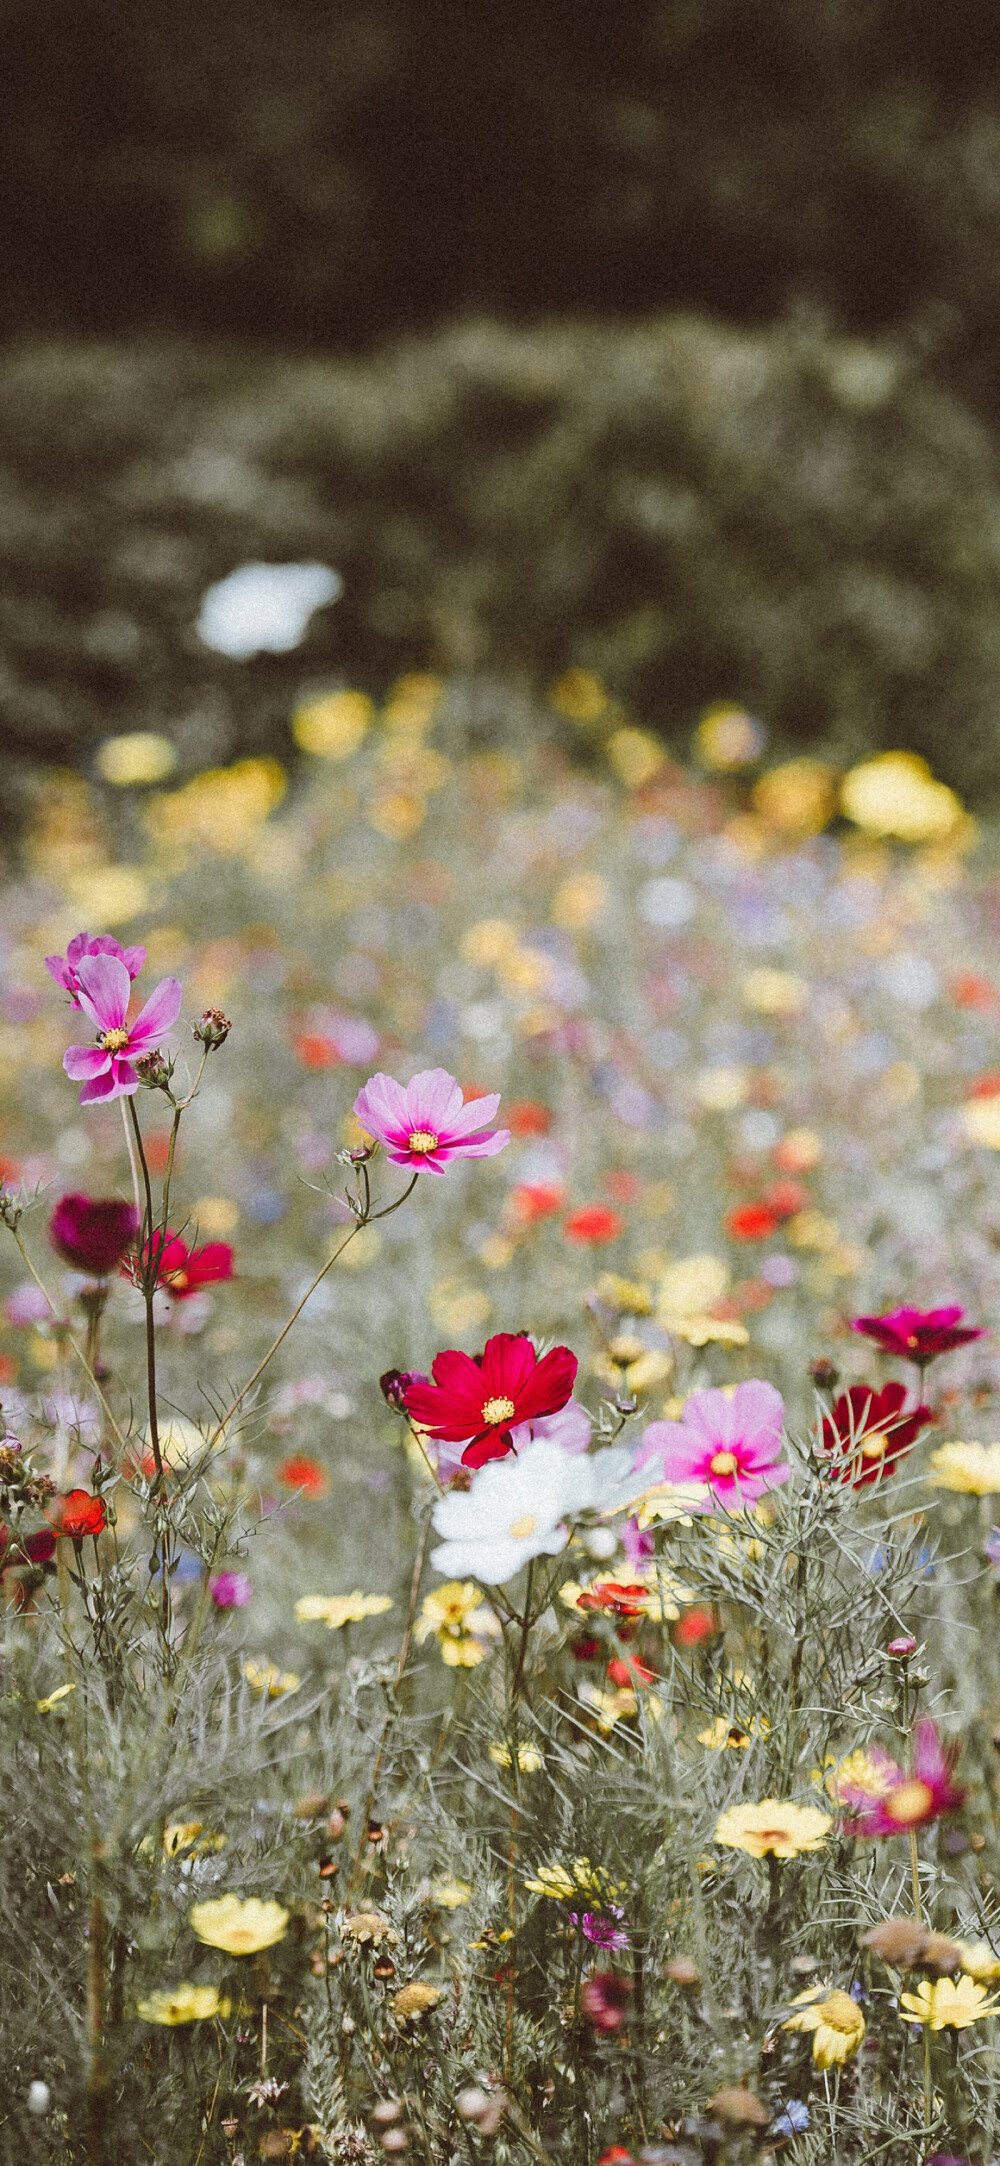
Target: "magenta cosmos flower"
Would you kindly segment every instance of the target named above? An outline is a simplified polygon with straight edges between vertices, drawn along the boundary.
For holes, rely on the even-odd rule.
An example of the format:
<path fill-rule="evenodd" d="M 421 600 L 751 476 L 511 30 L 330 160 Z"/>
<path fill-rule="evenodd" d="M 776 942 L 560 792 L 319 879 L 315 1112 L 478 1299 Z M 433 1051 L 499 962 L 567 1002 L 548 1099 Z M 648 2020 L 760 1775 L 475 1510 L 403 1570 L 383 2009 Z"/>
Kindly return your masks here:
<path fill-rule="evenodd" d="M 871 1786 L 842 1782 L 837 1795 L 856 1815 L 843 1823 L 843 1833 L 857 1837 L 884 1837 L 901 1833 L 936 1820 L 963 1805 L 966 1793 L 953 1779 L 960 1746 L 944 1747 L 931 1717 L 917 1722 L 913 1735 L 913 1773 L 908 1773 L 879 1748 L 867 1748 L 874 1776 Z"/>
<path fill-rule="evenodd" d="M 93 936 L 81 931 L 69 944 L 65 956 L 51 956 L 45 958 L 46 967 L 57 984 L 69 992 L 74 1006 L 80 1007 L 78 967 L 83 957 L 101 954 L 113 956 L 123 963 L 130 980 L 134 980 L 140 973 L 146 961 L 146 949 L 140 945 L 125 949 L 112 935 Z"/>
<path fill-rule="evenodd" d="M 61 1256 L 76 1269 L 97 1278 L 108 1277 L 134 1243 L 139 1231 L 139 1214 L 133 1205 L 114 1198 L 92 1198 L 74 1192 L 61 1197 L 54 1208 L 49 1225 L 50 1238 Z"/>
<path fill-rule="evenodd" d="M 391 1161 L 407 1168 L 442 1174 L 450 1160 L 457 1157 L 486 1157 L 496 1155 L 510 1140 L 509 1130 L 491 1130 L 478 1134 L 496 1114 L 500 1100 L 496 1093 L 466 1102 L 455 1078 L 442 1068 L 419 1072 L 406 1087 L 381 1072 L 371 1078 L 357 1096 L 353 1109 L 362 1129 L 382 1143 Z"/>
<path fill-rule="evenodd" d="M 875 1341 L 885 1352 L 914 1362 L 921 1366 L 938 1356 L 985 1335 L 981 1328 L 961 1326 L 960 1321 L 965 1312 L 960 1305 L 952 1305 L 925 1312 L 906 1305 L 882 1316 L 863 1316 L 853 1320 L 852 1329 Z"/>
<path fill-rule="evenodd" d="M 579 1364 L 566 1346 L 556 1346 L 539 1359 L 528 1336 L 502 1333 L 490 1338 L 482 1354 L 474 1358 L 456 1349 L 438 1353 L 432 1365 L 433 1385 L 422 1378 L 411 1381 L 403 1394 L 406 1411 L 439 1442 L 462 1445 L 461 1460 L 465 1466 L 479 1467 L 493 1459 L 503 1458 L 514 1449 L 512 1434 L 525 1424 L 534 1424 L 567 1406 Z"/>
<path fill-rule="evenodd" d="M 126 1019 L 132 980 L 125 962 L 115 956 L 103 953 L 81 957 L 77 963 L 78 1005 L 98 1030 L 95 1046 L 70 1046 L 62 1063 L 70 1079 L 83 1082 L 79 1103 L 109 1100 L 136 1092 L 139 1082 L 133 1063 L 157 1049 L 176 1019 L 182 1002 L 182 987 L 172 976 L 161 981 L 131 1026 Z"/>
<path fill-rule="evenodd" d="M 634 1464 L 635 1473 L 646 1469 L 650 1481 L 692 1485 L 692 1510 L 710 1510 L 717 1506 L 736 1513 L 788 1479 L 790 1468 L 782 1459 L 784 1407 L 780 1393 L 766 1381 L 752 1380 L 739 1385 L 731 1396 L 719 1389 L 695 1391 L 687 1400 L 681 1421 L 656 1421 L 646 1428 Z"/>

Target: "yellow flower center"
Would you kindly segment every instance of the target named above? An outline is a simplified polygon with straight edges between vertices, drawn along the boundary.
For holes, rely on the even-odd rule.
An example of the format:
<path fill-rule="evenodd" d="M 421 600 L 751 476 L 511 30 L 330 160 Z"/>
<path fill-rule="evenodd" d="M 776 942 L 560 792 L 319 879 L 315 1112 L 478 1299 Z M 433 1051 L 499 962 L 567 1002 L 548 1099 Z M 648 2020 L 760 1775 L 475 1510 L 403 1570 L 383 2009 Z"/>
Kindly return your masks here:
<path fill-rule="evenodd" d="M 129 1039 L 129 1031 L 125 1028 L 119 1028 L 106 1031 L 100 1037 L 98 1042 L 103 1049 L 113 1053 L 120 1051 L 127 1046 Z"/>
<path fill-rule="evenodd" d="M 885 1436 L 871 1434 L 863 1439 L 861 1445 L 861 1456 L 868 1460 L 878 1460 L 883 1457 L 886 1449 L 887 1440 Z"/>
<path fill-rule="evenodd" d="M 527 1513 L 511 1524 L 508 1531 L 510 1536 L 515 1539 L 527 1539 L 535 1532 L 537 1525 L 536 1516 Z"/>
<path fill-rule="evenodd" d="M 482 1419 L 487 1426 L 496 1426 L 510 1421 L 515 1413 L 515 1403 L 508 1397 L 495 1397 L 487 1400 L 482 1407 Z"/>
<path fill-rule="evenodd" d="M 933 1806 L 933 1792 L 927 1784 L 918 1778 L 913 1778 L 892 1790 L 887 1800 L 886 1809 L 890 1818 L 902 1826 L 908 1826 L 924 1820 Z"/>
<path fill-rule="evenodd" d="M 727 1477 L 733 1475 L 738 1470 L 738 1460 L 735 1454 L 730 1451 L 724 1450 L 715 1454 L 710 1463 L 710 1472 L 721 1477 Z"/>
<path fill-rule="evenodd" d="M 438 1147 L 439 1137 L 430 1131 L 414 1131 L 409 1135 L 408 1146 L 410 1151 L 419 1154 L 426 1154 L 432 1152 Z"/>

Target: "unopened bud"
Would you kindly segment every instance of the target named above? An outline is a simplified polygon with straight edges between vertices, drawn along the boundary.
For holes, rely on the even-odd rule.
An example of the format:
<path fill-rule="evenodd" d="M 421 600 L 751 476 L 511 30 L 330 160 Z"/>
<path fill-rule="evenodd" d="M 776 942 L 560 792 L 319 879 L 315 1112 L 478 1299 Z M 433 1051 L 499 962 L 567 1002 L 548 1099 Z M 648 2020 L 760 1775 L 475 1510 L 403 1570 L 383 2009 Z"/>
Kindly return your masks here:
<path fill-rule="evenodd" d="M 143 1085 L 150 1089 L 162 1089 L 168 1084 L 173 1073 L 173 1063 L 167 1061 L 159 1050 L 155 1050 L 137 1060 L 135 1064 L 135 1071 Z"/>
<path fill-rule="evenodd" d="M 690 1957 L 678 1956 L 667 1962 L 665 1966 L 665 1975 L 676 1985 L 686 1988 L 696 1987 L 700 1982 L 700 1976 L 697 1966 Z"/>
<path fill-rule="evenodd" d="M 12 1194 L 5 1189 L 0 1189 L 0 1221 L 12 1231 L 16 1230 L 21 1216 L 23 1207 L 18 1204 Z"/>
<path fill-rule="evenodd" d="M 416 1382 L 428 1382 L 427 1378 L 415 1372 L 406 1372 L 390 1368 L 379 1377 L 380 1389 L 388 1405 L 398 1412 L 406 1412 L 406 1394 L 411 1385 Z"/>
<path fill-rule="evenodd" d="M 817 1357 L 809 1362 L 809 1373 L 816 1387 L 821 1390 L 834 1390 L 839 1382 L 839 1371 L 834 1362 L 827 1357 Z"/>
<path fill-rule="evenodd" d="M 218 1049 L 226 1040 L 232 1028 L 232 1022 L 217 1007 L 204 1012 L 199 1023 L 193 1027 L 193 1036 L 196 1041 L 204 1045 L 207 1051 Z"/>
<path fill-rule="evenodd" d="M 916 1651 L 917 1643 L 916 1639 L 909 1635 L 902 1635 L 889 1642 L 886 1651 L 891 1656 L 904 1659 L 909 1657 Z"/>

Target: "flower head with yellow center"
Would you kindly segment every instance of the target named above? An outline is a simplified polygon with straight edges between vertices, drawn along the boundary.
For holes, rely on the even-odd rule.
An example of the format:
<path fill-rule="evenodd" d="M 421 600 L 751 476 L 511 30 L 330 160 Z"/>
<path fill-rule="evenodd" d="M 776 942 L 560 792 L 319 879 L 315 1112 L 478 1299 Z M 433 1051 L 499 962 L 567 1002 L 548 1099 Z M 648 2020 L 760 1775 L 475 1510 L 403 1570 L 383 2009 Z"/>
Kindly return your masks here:
<path fill-rule="evenodd" d="M 832 1825 L 830 1818 L 816 1808 L 799 1806 L 792 1802 L 768 1798 L 756 1804 L 739 1805 L 723 1812 L 716 1825 L 713 1838 L 722 1845 L 739 1849 L 758 1859 L 771 1855 L 780 1859 L 791 1859 L 802 1853 L 819 1849 L 825 1841 Z"/>
<path fill-rule="evenodd" d="M 482 1602 L 481 1591 L 474 1581 L 447 1581 L 425 1597 L 415 1630 L 416 1639 L 421 1644 L 433 1635 L 438 1639 L 442 1659 L 448 1667 L 474 1667 L 483 1661 L 487 1652 L 486 1642 L 499 1636 L 501 1626 L 492 1611 Z"/>
<path fill-rule="evenodd" d="M 840 1989 L 809 1988 L 793 2001 L 797 2013 L 780 2026 L 787 2031 L 813 2033 L 812 2056 L 820 2070 L 843 2065 L 857 2052 L 865 2035 L 865 2020 L 858 2005 L 849 1994 Z"/>
<path fill-rule="evenodd" d="M 915 1993 L 903 1993 L 900 1997 L 902 2020 L 927 2026 L 932 2032 L 947 2028 L 962 2029 L 991 2013 L 1000 2005 L 1000 1996 L 987 1997 L 987 1987 L 965 1974 L 955 1980 L 948 1977 L 921 1981 Z"/>
<path fill-rule="evenodd" d="M 230 2004 L 221 2000 L 215 1986 L 181 1984 L 169 1989 L 155 1991 L 136 2003 L 136 2012 L 142 2020 L 159 2025 L 174 2027 L 228 2013 Z"/>
<path fill-rule="evenodd" d="M 231 1893 L 194 1906 L 189 1914 L 189 1921 L 194 1932 L 203 1943 L 235 1956 L 253 1955 L 273 1945 L 284 1937 L 289 1921 L 289 1913 L 278 1901 L 255 1898 L 241 1898 Z"/>
<path fill-rule="evenodd" d="M 295 1613 L 299 1622 L 323 1622 L 332 1630 L 338 1630 L 349 1624 L 362 1622 L 369 1618 L 383 1614 L 393 1607 L 393 1599 L 386 1595 L 365 1594 L 359 1589 L 349 1594 L 328 1596 L 312 1595 L 299 1598 L 295 1606 Z"/>

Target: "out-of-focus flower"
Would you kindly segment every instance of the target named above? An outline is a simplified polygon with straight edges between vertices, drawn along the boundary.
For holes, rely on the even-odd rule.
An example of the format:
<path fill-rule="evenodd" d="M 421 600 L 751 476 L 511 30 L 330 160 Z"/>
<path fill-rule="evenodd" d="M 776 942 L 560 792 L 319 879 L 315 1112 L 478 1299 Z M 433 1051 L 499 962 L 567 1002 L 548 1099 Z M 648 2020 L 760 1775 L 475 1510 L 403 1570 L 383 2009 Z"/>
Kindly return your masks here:
<path fill-rule="evenodd" d="M 158 1236 L 144 1247 L 140 1261 L 133 1261 L 127 1268 L 128 1275 L 139 1284 L 141 1271 L 148 1268 L 151 1258 L 158 1253 L 156 1283 L 175 1300 L 184 1301 L 208 1285 L 224 1282 L 233 1278 L 234 1250 L 226 1242 L 210 1242 L 195 1250 L 190 1250 L 181 1237 L 168 1230 L 161 1248 Z"/>
<path fill-rule="evenodd" d="M 888 752 L 876 755 L 851 769 L 842 782 L 840 797 L 841 811 L 868 834 L 913 843 L 938 842 L 951 839 L 959 833 L 966 818 L 960 800 L 950 788 L 935 780 L 927 761 L 918 755 L 906 752 Z"/>
<path fill-rule="evenodd" d="M 765 1718 L 751 1717 L 748 1727 L 731 1721 L 721 1714 L 708 1726 L 698 1733 L 698 1741 L 711 1750 L 748 1749 L 754 1737 L 768 1734 L 769 1726 Z"/>
<path fill-rule="evenodd" d="M 558 1900 L 565 1900 L 582 1893 L 600 1901 L 610 1908 L 616 1896 L 622 1892 L 603 1867 L 594 1865 L 586 1855 L 574 1858 L 570 1866 L 560 1863 L 540 1868 L 534 1878 L 526 1879 L 524 1885 L 529 1891 Z"/>
<path fill-rule="evenodd" d="M 12 1538 L 8 1528 L 0 1524 L 0 1573 L 25 1564 L 47 1564 L 55 1552 L 56 1534 L 49 1528 Z"/>
<path fill-rule="evenodd" d="M 231 1893 L 193 1906 L 189 1914 L 189 1923 L 202 1943 L 234 1956 L 252 1955 L 272 1946 L 284 1937 L 289 1921 L 289 1913 L 279 1902 L 252 1897 L 244 1898 Z"/>
<path fill-rule="evenodd" d="M 697 1347 L 714 1342 L 742 1345 L 748 1342 L 746 1326 L 735 1320 L 715 1315 L 716 1306 L 724 1299 L 730 1276 L 728 1266 L 720 1259 L 709 1254 L 699 1254 L 667 1266 L 659 1285 L 656 1318 L 663 1329 Z"/>
<path fill-rule="evenodd" d="M 570 1923 L 579 1924 L 585 1939 L 593 1945 L 619 1952 L 629 1946 L 629 1935 L 619 1922 L 625 1915 L 620 1906 L 611 1906 L 611 1916 L 605 1916 L 588 1910 L 581 1914 L 569 1913 Z"/>
<path fill-rule="evenodd" d="M 836 1480 L 850 1482 L 854 1488 L 870 1485 L 894 1469 L 896 1461 L 909 1450 L 919 1434 L 933 1418 L 930 1407 L 922 1405 L 904 1411 L 906 1388 L 893 1380 L 877 1391 L 865 1385 L 854 1385 L 838 1397 L 829 1413 L 823 1416 L 820 1433 L 821 1448 L 829 1455 L 829 1472 Z"/>
<path fill-rule="evenodd" d="M 569 1454 L 552 1441 L 542 1440 L 531 1443 L 521 1454 L 479 1468 L 467 1493 L 449 1491 L 434 1506 L 433 1524 L 445 1541 L 431 1556 L 437 1571 L 456 1578 L 472 1575 L 487 1584 L 502 1584 L 537 1555 L 557 1555 L 568 1542 L 568 1522 L 585 1510 L 608 1507 L 615 1486 L 627 1478 L 631 1454 L 622 1448 L 593 1455 Z"/>
<path fill-rule="evenodd" d="M 890 1967 L 897 1969 L 926 1968 L 939 1974 L 956 1973 L 962 1966 L 962 1948 L 960 1944 L 930 1930 L 921 1922 L 912 1917 L 892 1917 L 883 1920 L 862 1937 L 862 1945 L 871 1949 Z"/>
<path fill-rule="evenodd" d="M 887 1769 L 881 1768 L 879 1790 L 874 1794 L 839 1777 L 841 1799 L 852 1809 L 853 1817 L 844 1822 L 844 1833 L 859 1837 L 880 1837 L 894 1835 L 931 1822 L 961 1807 L 966 1792 L 953 1781 L 959 1746 L 944 1747 L 933 1719 L 927 1717 L 916 1724 L 913 1735 L 913 1774 L 894 1764 L 894 1778 L 886 1788 Z"/>
<path fill-rule="evenodd" d="M 139 1215 L 134 1205 L 113 1198 L 95 1199 L 74 1192 L 61 1197 L 54 1208 L 49 1224 L 50 1239 L 59 1253 L 73 1268 L 97 1278 L 106 1277 L 114 1270 L 135 1240 L 139 1229 Z"/>
<path fill-rule="evenodd" d="M 852 1795 L 859 1792 L 873 1798 L 886 1794 L 898 1779 L 900 1771 L 896 1762 L 878 1744 L 857 1748 L 841 1760 L 834 1762 L 823 1777 L 824 1786 L 834 1803 L 842 1805 L 850 1801 Z"/>
<path fill-rule="evenodd" d="M 295 1605 L 295 1615 L 300 1622 L 323 1622 L 330 1630 L 338 1630 L 349 1624 L 360 1623 L 371 1617 L 383 1614 L 393 1607 L 393 1599 L 386 1595 L 365 1594 L 359 1589 L 348 1594 L 328 1596 L 310 1595 L 299 1598 Z"/>
<path fill-rule="evenodd" d="M 17 1287 L 4 1303 L 4 1314 L 8 1322 L 16 1328 L 26 1328 L 52 1321 L 52 1310 L 47 1297 L 30 1279 Z"/>
<path fill-rule="evenodd" d="M 505 1129 L 478 1134 L 495 1115 L 501 1099 L 497 1093 L 466 1101 L 456 1079 L 442 1068 L 419 1072 L 405 1087 L 381 1071 L 369 1079 L 355 1100 L 353 1111 L 363 1130 L 382 1143 L 391 1162 L 414 1171 L 426 1170 L 440 1176 L 452 1159 L 462 1157 L 480 1158 L 496 1155 L 510 1140 L 510 1132 Z"/>
<path fill-rule="evenodd" d="M 724 1846 L 738 1848 L 759 1859 L 772 1855 L 780 1859 L 791 1859 L 804 1852 L 814 1851 L 822 1847 L 832 1826 L 830 1818 L 816 1808 L 799 1806 L 790 1801 L 766 1799 L 756 1804 L 749 1803 L 730 1808 L 721 1815 L 715 1827 L 714 1839 Z"/>
<path fill-rule="evenodd" d="M 526 1773 L 538 1772 L 544 1764 L 544 1757 L 539 1748 L 528 1743 L 519 1743 L 516 1749 L 516 1757 L 519 1770 Z M 509 1747 L 499 1741 L 493 1741 L 488 1748 L 489 1757 L 497 1766 L 508 1767 L 512 1766 L 512 1755 Z"/>
<path fill-rule="evenodd" d="M 473 1892 L 471 1884 L 450 1876 L 445 1876 L 431 1883 L 429 1897 L 434 1906 L 441 1909 L 450 1910 L 468 1906 Z"/>
<path fill-rule="evenodd" d="M 340 1937 L 347 1939 L 353 1946 L 361 1948 L 370 1947 L 377 1949 L 383 1945 L 390 1947 L 397 1945 L 398 1935 L 387 1920 L 375 1911 L 367 1910 L 346 1915 L 339 1920 Z"/>
<path fill-rule="evenodd" d="M 288 653 L 301 643 L 312 612 L 335 602 L 343 591 L 343 581 L 335 570 L 316 561 L 276 564 L 253 561 L 242 565 L 204 591 L 196 629 L 203 644 L 231 659 L 246 660 L 260 653 Z"/>
<path fill-rule="evenodd" d="M 766 2127 L 768 2120 L 767 2110 L 758 2098 L 744 2085 L 726 2085 L 717 2090 L 707 2102 L 707 2110 L 715 2119 L 735 2128 Z"/>
<path fill-rule="evenodd" d="M 620 2029 L 627 2014 L 632 1991 L 630 1984 L 610 1971 L 598 1971 L 585 1978 L 580 1989 L 580 2011 L 595 2030 L 604 2033 L 613 2033 Z"/>
<path fill-rule="evenodd" d="M 283 1460 L 275 1470 L 275 1479 L 284 1487 L 312 1497 L 325 1495 L 329 1487 L 329 1476 L 321 1463 L 304 1454 L 295 1454 Z"/>
<path fill-rule="evenodd" d="M 55 1534 L 78 1540 L 98 1535 L 107 1523 L 106 1509 L 102 1499 L 82 1489 L 75 1489 L 54 1499 L 46 1514 Z"/>
<path fill-rule="evenodd" d="M 488 1650 L 486 1642 L 500 1633 L 500 1626 L 492 1611 L 482 1602 L 480 1589 L 474 1581 L 447 1581 L 425 1597 L 415 1631 L 418 1642 L 422 1643 L 433 1635 L 437 1637 L 442 1658 L 446 1666 L 463 1668 L 476 1666 L 484 1660 Z"/>
<path fill-rule="evenodd" d="M 559 1213 L 566 1197 L 562 1183 L 550 1182 L 546 1183 L 518 1183 L 510 1192 L 507 1203 L 507 1215 L 514 1231 L 522 1230 Z"/>
<path fill-rule="evenodd" d="M 83 955 L 76 966 L 77 1004 L 99 1031 L 96 1046 L 70 1046 L 63 1058 L 63 1069 L 72 1080 L 83 1082 L 79 1103 L 102 1102 L 135 1093 L 140 1083 L 133 1063 L 158 1049 L 177 1018 L 183 997 L 180 983 L 170 976 L 161 981 L 133 1023 L 126 1022 L 131 983 L 127 965 L 113 954 Z"/>
<path fill-rule="evenodd" d="M 982 1982 L 992 1982 L 1000 1978 L 1000 1959 L 986 1941 L 971 1943 L 960 1939 L 955 1944 L 959 1952 L 963 1973 Z"/>
<path fill-rule="evenodd" d="M 148 731 L 131 731 L 104 739 L 98 749 L 95 760 L 95 767 L 101 779 L 114 787 L 127 788 L 146 786 L 163 781 L 177 766 L 177 751 L 171 740 L 161 734 Z"/>
<path fill-rule="evenodd" d="M 746 1242 L 770 1238 L 777 1230 L 779 1219 L 775 1211 L 766 1204 L 747 1204 L 733 1209 L 726 1215 L 725 1228 L 730 1238 L 737 1241 Z"/>
<path fill-rule="evenodd" d="M 694 754 L 701 764 L 712 771 L 722 773 L 735 772 L 755 762 L 763 752 L 767 735 L 764 726 L 744 709 L 729 704 L 709 708 L 699 722 L 694 739 Z"/>
<path fill-rule="evenodd" d="M 240 1608 L 249 1604 L 253 1594 L 252 1583 L 244 1573 L 225 1570 L 212 1575 L 209 1585 L 209 1592 L 214 1606 L 218 1609 Z"/>
<path fill-rule="evenodd" d="M 563 1228 L 566 1239 L 577 1245 L 599 1246 L 609 1243 L 618 1238 L 625 1230 L 625 1222 L 620 1213 L 609 1206 L 592 1204 L 580 1208 L 566 1218 Z"/>
<path fill-rule="evenodd" d="M 314 756 L 337 761 L 350 757 L 361 743 L 373 719 L 374 713 L 373 703 L 367 695 L 355 690 L 340 690 L 308 702 L 296 709 L 291 724 L 293 737 L 301 749 Z"/>
<path fill-rule="evenodd" d="M 227 2011 L 228 2005 L 223 2003 L 215 1987 L 181 1984 L 172 1988 L 154 1991 L 136 2003 L 136 2014 L 146 2022 L 173 2027 L 201 2020 L 207 2020 Z"/>
<path fill-rule="evenodd" d="M 955 1492 L 980 1496 L 1000 1493 L 1000 1442 L 988 1446 L 972 1441 L 952 1440 L 943 1444 L 931 1453 L 928 1480 L 931 1485 Z"/>
<path fill-rule="evenodd" d="M 786 2031 L 813 2033 L 812 2054 L 814 2063 L 822 2070 L 844 2065 L 858 2050 L 864 2038 L 866 2028 L 864 2016 L 851 1995 L 838 1989 L 813 1988 L 795 1997 L 792 2005 L 798 2011 L 781 2026 Z"/>
<path fill-rule="evenodd" d="M 139 975 L 146 961 L 146 949 L 140 946 L 125 948 L 111 935 L 92 936 L 82 931 L 69 942 L 65 957 L 53 956 L 45 958 L 46 967 L 55 982 L 69 992 L 74 1006 L 80 1007 L 78 971 L 79 962 L 85 957 L 102 954 L 114 957 L 123 964 L 131 982 Z"/>
<path fill-rule="evenodd" d="M 754 1379 L 739 1385 L 730 1397 L 719 1388 L 695 1392 L 687 1400 L 681 1421 L 655 1422 L 646 1428 L 634 1463 L 636 1472 L 647 1470 L 650 1484 L 664 1482 L 693 1486 L 689 1509 L 743 1511 L 768 1490 L 786 1482 L 791 1468 L 782 1460 L 784 1408 L 780 1394 L 768 1383 Z"/>
<path fill-rule="evenodd" d="M 43 1716 L 50 1713 L 67 1697 L 78 1689 L 74 1683 L 68 1683 L 59 1687 L 52 1693 L 36 1701 L 36 1711 Z"/>
<path fill-rule="evenodd" d="M 957 1980 L 946 1978 L 921 1981 L 914 1993 L 900 1994 L 900 2008 L 902 2020 L 927 2026 L 934 2032 L 947 2027 L 961 2029 L 992 2013 L 1000 2004 L 1000 1996 L 987 1997 L 987 1987 L 962 1974 Z"/>
<path fill-rule="evenodd" d="M 882 1316 L 864 1316 L 853 1319 L 851 1328 L 875 1341 L 885 1352 L 920 1364 L 924 1364 L 953 1349 L 984 1336 L 984 1330 L 959 1324 L 965 1310 L 956 1304 L 925 1312 L 906 1305 Z"/>
<path fill-rule="evenodd" d="M 836 810 L 837 771 L 825 762 L 808 757 L 800 757 L 783 763 L 760 776 L 753 788 L 751 800 L 755 811 L 773 828 L 786 835 L 800 837 L 818 833 L 826 826 Z"/>
<path fill-rule="evenodd" d="M 276 1698 L 296 1693 L 301 1687 L 301 1678 L 294 1673 L 283 1671 L 271 1661 L 251 1661 L 244 1662 L 244 1675 L 252 1690 L 268 1698 Z"/>
<path fill-rule="evenodd" d="M 520 1425 L 560 1411 L 569 1400 L 578 1367 L 576 1358 L 566 1346 L 555 1347 L 539 1360 L 529 1337 L 501 1333 L 490 1339 L 478 1359 L 454 1349 L 439 1353 L 432 1364 L 433 1385 L 418 1381 L 411 1383 L 404 1394 L 407 1411 L 438 1441 L 464 1444 L 462 1463 L 475 1467 L 505 1456 L 512 1448 L 511 1432 Z"/>

